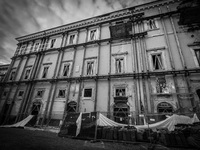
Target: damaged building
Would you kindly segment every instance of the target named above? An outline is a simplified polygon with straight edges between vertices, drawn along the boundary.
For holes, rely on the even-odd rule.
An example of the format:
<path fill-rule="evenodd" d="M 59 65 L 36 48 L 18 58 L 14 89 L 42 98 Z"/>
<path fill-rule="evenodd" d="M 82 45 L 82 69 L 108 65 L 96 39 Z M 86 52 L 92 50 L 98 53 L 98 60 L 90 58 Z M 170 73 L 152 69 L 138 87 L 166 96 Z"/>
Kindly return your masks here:
<path fill-rule="evenodd" d="M 199 17 L 194 15 L 191 16 L 186 13 L 188 8 L 191 14 L 198 14 L 199 2 L 195 0 L 191 1 L 173 0 L 157 0 L 94 17 L 16 38 L 18 42 L 16 51 L 13 57 L 6 75 L 1 83 L 0 100 L 0 120 L 1 124 L 10 124 L 21 120 L 31 114 L 36 116 L 34 124 L 39 125 L 47 124 L 56 126 L 60 124 L 67 113 L 72 112 L 92 112 L 97 111 L 120 123 L 129 123 L 127 118 L 131 118 L 131 124 L 141 124 L 140 117 L 144 114 L 153 114 L 180 113 L 184 114 L 193 113 L 199 111 L 200 97 L 200 42 Z"/>

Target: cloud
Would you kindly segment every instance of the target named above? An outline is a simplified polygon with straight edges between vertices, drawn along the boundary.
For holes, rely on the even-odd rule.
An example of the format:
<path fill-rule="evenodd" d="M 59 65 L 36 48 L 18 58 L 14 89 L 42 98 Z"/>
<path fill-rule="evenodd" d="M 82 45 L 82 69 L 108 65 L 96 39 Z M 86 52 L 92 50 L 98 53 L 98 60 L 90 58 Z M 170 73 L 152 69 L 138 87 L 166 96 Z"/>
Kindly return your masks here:
<path fill-rule="evenodd" d="M 0 63 L 9 63 L 11 62 L 10 58 L 13 57 L 15 51 L 17 46 L 16 47 L 17 42 L 15 38 L 43 30 L 62 25 L 76 21 L 88 18 L 110 12 L 116 10 L 131 6 L 141 3 L 145 1 L 151 1 L 149 0 L 83 0 L 25 0 L 0 0 Z"/>

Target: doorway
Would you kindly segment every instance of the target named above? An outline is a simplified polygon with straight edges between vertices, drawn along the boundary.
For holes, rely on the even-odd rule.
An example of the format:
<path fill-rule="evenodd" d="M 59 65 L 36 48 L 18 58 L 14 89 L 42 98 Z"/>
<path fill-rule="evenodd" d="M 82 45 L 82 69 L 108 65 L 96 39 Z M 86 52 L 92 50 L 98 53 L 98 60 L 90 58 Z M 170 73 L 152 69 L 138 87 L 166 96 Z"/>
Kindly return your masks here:
<path fill-rule="evenodd" d="M 114 120 L 119 123 L 128 124 L 128 120 L 129 110 L 129 106 L 125 103 L 118 103 L 114 105 Z"/>

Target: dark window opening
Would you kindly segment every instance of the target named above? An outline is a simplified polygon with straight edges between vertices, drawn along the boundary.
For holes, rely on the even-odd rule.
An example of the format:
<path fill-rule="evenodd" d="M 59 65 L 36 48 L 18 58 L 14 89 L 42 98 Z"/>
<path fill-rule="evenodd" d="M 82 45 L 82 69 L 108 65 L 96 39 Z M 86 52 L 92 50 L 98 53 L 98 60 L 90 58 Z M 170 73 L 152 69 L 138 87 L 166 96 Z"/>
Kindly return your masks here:
<path fill-rule="evenodd" d="M 37 94 L 36 97 L 41 98 L 42 98 L 43 94 L 43 90 L 39 90 L 38 92 L 37 90 Z"/>
<path fill-rule="evenodd" d="M 70 35 L 69 44 L 74 44 L 75 35 Z"/>
<path fill-rule="evenodd" d="M 6 97 L 8 93 L 9 92 L 5 91 L 4 90 L 3 97 Z"/>
<path fill-rule="evenodd" d="M 84 97 L 92 97 L 92 89 L 91 88 L 89 89 L 84 89 Z"/>
<path fill-rule="evenodd" d="M 128 124 L 128 120 L 129 122 L 128 118 L 129 112 L 129 108 L 127 104 L 123 103 L 118 103 L 114 105 L 114 120 L 119 123 Z"/>
<path fill-rule="evenodd" d="M 70 68 L 70 64 L 65 64 L 63 70 L 63 76 L 68 76 L 69 74 Z"/>
<path fill-rule="evenodd" d="M 87 75 L 93 75 L 94 71 L 94 61 L 88 61 L 87 64 Z"/>
<path fill-rule="evenodd" d="M 154 70 L 158 70 L 163 69 L 162 58 L 161 59 L 161 54 L 153 54 L 152 56 L 153 64 L 153 68 Z"/>
<path fill-rule="evenodd" d="M 116 73 L 123 73 L 124 69 L 124 59 L 122 58 L 117 58 L 116 61 Z"/>
<path fill-rule="evenodd" d="M 67 106 L 67 112 L 76 112 L 77 103 L 73 101 L 72 101 L 68 103 Z"/>
<path fill-rule="evenodd" d="M 65 90 L 59 90 L 58 95 L 59 98 L 65 98 Z"/>
<path fill-rule="evenodd" d="M 160 77 L 157 77 L 156 84 L 156 89 L 157 93 L 166 93 L 166 86 L 167 88 L 166 84 L 166 80 L 164 76 Z"/>
<path fill-rule="evenodd" d="M 157 29 L 157 27 L 155 22 L 156 21 L 152 19 L 150 20 L 149 20 L 147 24 L 148 24 L 149 29 Z"/>
<path fill-rule="evenodd" d="M 15 72 L 16 71 L 12 71 L 10 76 L 10 80 L 14 80 Z"/>
<path fill-rule="evenodd" d="M 50 48 L 53 48 L 55 43 L 56 39 L 52 39 L 51 42 Z"/>
<path fill-rule="evenodd" d="M 125 97 L 126 96 L 126 92 L 125 88 L 118 88 L 114 91 L 116 92 L 116 97 L 123 97 L 121 96 Z"/>
<path fill-rule="evenodd" d="M 25 75 L 24 79 L 28 79 L 29 77 L 29 76 L 31 69 L 27 69 L 25 73 Z"/>
<path fill-rule="evenodd" d="M 44 67 L 42 78 L 46 78 L 48 71 L 49 67 Z"/>
<path fill-rule="evenodd" d="M 24 91 L 19 91 L 18 96 L 18 97 L 22 97 L 24 93 Z"/>
<path fill-rule="evenodd" d="M 91 30 L 90 33 L 90 40 L 93 41 L 91 40 L 96 40 L 97 38 L 96 39 L 97 34 L 96 36 L 97 32 L 97 30 L 95 29 L 96 30 Z"/>

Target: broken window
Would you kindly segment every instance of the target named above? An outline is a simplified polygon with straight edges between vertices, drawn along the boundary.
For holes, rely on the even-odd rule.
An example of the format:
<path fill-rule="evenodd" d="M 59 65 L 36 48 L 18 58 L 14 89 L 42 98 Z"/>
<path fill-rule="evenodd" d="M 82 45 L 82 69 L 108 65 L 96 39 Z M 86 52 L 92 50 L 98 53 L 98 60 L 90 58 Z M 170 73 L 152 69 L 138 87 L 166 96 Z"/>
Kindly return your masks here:
<path fill-rule="evenodd" d="M 156 23 L 154 19 L 150 19 L 147 24 L 148 26 L 149 31 L 150 30 L 155 29 L 157 29 Z"/>
<path fill-rule="evenodd" d="M 24 93 L 24 91 L 19 91 L 18 93 L 18 97 L 22 97 Z"/>
<path fill-rule="evenodd" d="M 199 65 L 200 67 L 200 49 L 195 49 L 194 51 Z"/>
<path fill-rule="evenodd" d="M 157 54 L 152 54 L 153 68 L 155 70 L 160 70 L 164 68 L 163 65 L 162 60 L 161 53 Z"/>
<path fill-rule="evenodd" d="M 166 80 L 164 76 L 160 76 L 162 77 L 157 77 L 156 82 L 156 89 L 157 93 L 168 93 L 167 88 Z"/>
<path fill-rule="evenodd" d="M 48 72 L 49 66 L 45 66 L 43 70 L 42 78 L 46 78 Z"/>
<path fill-rule="evenodd" d="M 91 30 L 90 33 L 90 41 L 97 40 L 97 29 L 93 30 Z"/>
<path fill-rule="evenodd" d="M 61 98 L 65 98 L 65 90 L 61 89 L 60 89 L 58 93 L 58 97 Z"/>
<path fill-rule="evenodd" d="M 92 97 L 92 88 L 87 88 L 89 89 L 84 89 L 84 97 L 87 98 Z"/>
<path fill-rule="evenodd" d="M 14 80 L 15 74 L 17 72 L 13 71 L 12 71 L 10 75 L 10 79 L 8 80 Z"/>
<path fill-rule="evenodd" d="M 116 58 L 115 62 L 116 68 L 116 73 L 123 73 L 124 71 L 124 58 Z"/>
<path fill-rule="evenodd" d="M 93 75 L 94 71 L 94 61 L 88 61 L 87 64 L 87 75 Z"/>
<path fill-rule="evenodd" d="M 30 74 L 31 69 L 29 68 L 27 69 L 26 70 L 25 74 L 24 79 L 28 79 Z"/>
<path fill-rule="evenodd" d="M 68 63 L 69 64 L 64 64 L 63 73 L 64 78 L 65 77 L 69 76 L 70 68 L 70 64 Z"/>
<path fill-rule="evenodd" d="M 125 97 L 126 95 L 126 89 L 124 88 L 116 88 L 115 91 L 115 96 L 118 97 Z"/>
<path fill-rule="evenodd" d="M 69 44 L 75 44 L 75 35 L 70 35 L 69 40 Z"/>
<path fill-rule="evenodd" d="M 55 43 L 56 39 L 52 39 L 51 42 L 50 48 L 53 48 Z"/>
<path fill-rule="evenodd" d="M 44 91 L 42 90 L 38 90 L 36 96 L 38 98 L 42 98 Z"/>

